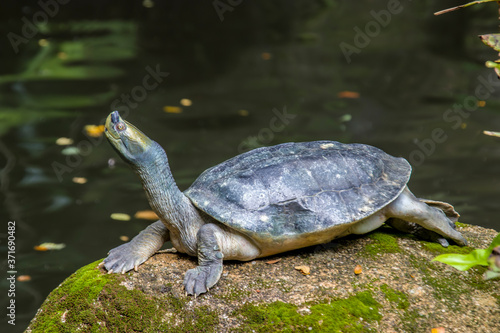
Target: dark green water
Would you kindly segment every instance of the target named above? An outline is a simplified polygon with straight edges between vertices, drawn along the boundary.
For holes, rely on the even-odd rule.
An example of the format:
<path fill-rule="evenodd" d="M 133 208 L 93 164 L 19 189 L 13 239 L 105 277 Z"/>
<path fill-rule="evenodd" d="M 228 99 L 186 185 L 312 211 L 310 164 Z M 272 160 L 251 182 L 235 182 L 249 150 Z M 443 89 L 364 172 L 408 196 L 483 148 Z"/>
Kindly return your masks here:
<path fill-rule="evenodd" d="M 494 6 L 434 18 L 432 1 L 402 1 L 399 7 L 389 8 L 387 1 L 314 1 L 243 2 L 220 16 L 209 1 L 204 5 L 172 0 L 149 9 L 134 1 L 116 3 L 62 6 L 46 27 L 12 47 L 8 37 L 9 31 L 23 37 L 23 16 L 30 20 L 41 9 L 34 5 L 8 8 L 1 14 L 0 83 L 0 159 L 2 164 L 1 250 L 7 252 L 7 221 L 16 221 L 16 275 L 31 275 L 31 281 L 16 283 L 16 327 L 7 324 L 4 316 L 0 325 L 9 332 L 23 331 L 48 293 L 77 268 L 105 256 L 109 249 L 120 244 L 119 235 L 132 237 L 150 222 L 141 220 L 115 221 L 109 215 L 116 212 L 130 214 L 149 208 L 138 179 L 117 157 L 107 141 L 87 136 L 82 128 L 89 124 L 100 124 L 110 111 L 116 109 L 166 149 L 178 187 L 185 190 L 202 171 L 249 148 L 291 141 L 332 140 L 367 143 L 410 160 L 415 168 L 409 187 L 418 196 L 451 202 L 462 215 L 461 222 L 499 229 L 500 139 L 482 135 L 483 130 L 500 131 L 500 85 L 493 72 L 482 65 L 496 56 L 475 37 L 480 33 L 494 32 L 498 24 Z M 80 153 L 66 156 L 56 140 L 61 137 L 71 138 Z M 65 243 L 63 251 L 36 252 L 33 247 L 44 242 Z M 344 91 L 358 92 L 359 98 L 341 98 L 338 94 Z M 166 113 L 164 106 L 182 106 L 182 113 Z M 9 286 L 6 279 L 2 279 L 2 307 Z M 86 177 L 86 184 L 73 183 L 73 177 Z M 183 98 L 193 101 L 191 107 L 179 104 Z M 2 271 L 7 271 L 6 253 L 2 259 Z M 114 168 L 109 168 L 109 159 L 117 160 Z M 341 48 L 355 52 L 346 57 Z M 485 100 L 484 106 L 477 106 L 477 100 Z"/>

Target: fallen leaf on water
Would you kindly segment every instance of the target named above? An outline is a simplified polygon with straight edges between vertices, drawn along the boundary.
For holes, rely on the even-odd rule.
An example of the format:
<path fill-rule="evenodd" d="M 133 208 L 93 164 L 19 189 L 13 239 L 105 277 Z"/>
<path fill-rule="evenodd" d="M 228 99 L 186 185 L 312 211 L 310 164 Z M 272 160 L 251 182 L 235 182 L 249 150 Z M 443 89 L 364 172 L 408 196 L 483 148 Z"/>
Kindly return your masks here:
<path fill-rule="evenodd" d="M 357 265 L 354 269 L 354 273 L 357 275 L 361 274 L 362 272 L 362 267 L 361 265 Z"/>
<path fill-rule="evenodd" d="M 129 237 L 124 235 L 123 235 L 119 237 L 120 240 L 125 242 L 129 241 Z"/>
<path fill-rule="evenodd" d="M 57 243 L 47 242 L 36 246 L 33 248 L 37 251 L 60 250 L 66 247 L 66 245 L 63 243 Z"/>
<path fill-rule="evenodd" d="M 74 141 L 70 138 L 65 137 L 61 137 L 56 140 L 56 144 L 59 145 L 63 146 L 65 145 L 69 145 L 73 144 Z"/>
<path fill-rule="evenodd" d="M 340 121 L 343 122 L 348 122 L 352 120 L 352 115 L 350 114 L 345 114 L 340 117 L 339 118 Z"/>
<path fill-rule="evenodd" d="M 141 211 L 137 211 L 134 216 L 134 218 L 138 219 L 153 220 L 159 220 L 159 218 L 156 214 L 156 213 L 151 210 L 143 210 Z"/>
<path fill-rule="evenodd" d="M 303 266 L 298 266 L 294 267 L 295 269 L 299 271 L 304 275 L 309 275 L 310 273 L 310 268 L 309 266 L 301 265 Z"/>
<path fill-rule="evenodd" d="M 266 264 L 274 264 L 282 260 L 280 259 L 282 258 L 278 258 L 276 259 L 267 261 Z"/>
<path fill-rule="evenodd" d="M 76 147 L 74 147 L 70 146 L 72 147 L 67 147 L 62 150 L 61 152 L 62 154 L 67 156 L 72 155 L 76 155 L 80 153 L 80 150 Z"/>
<path fill-rule="evenodd" d="M 431 333 L 445 333 L 445 328 L 443 327 L 440 327 L 436 328 L 432 328 Z"/>
<path fill-rule="evenodd" d="M 92 137 L 97 137 L 101 136 L 104 131 L 105 127 L 104 125 L 86 125 L 84 128 L 87 134 Z"/>
<path fill-rule="evenodd" d="M 130 215 L 123 213 L 112 213 L 110 217 L 115 220 L 124 221 L 129 221 L 131 219 Z"/>
<path fill-rule="evenodd" d="M 487 131 L 483 131 L 483 135 L 484 134 L 489 136 L 500 137 L 500 132 Z"/>
<path fill-rule="evenodd" d="M 180 100 L 180 104 L 184 106 L 190 106 L 192 105 L 192 101 L 190 99 L 184 98 Z"/>
<path fill-rule="evenodd" d="M 346 98 L 355 99 L 360 97 L 360 94 L 358 92 L 348 91 L 342 91 L 338 93 L 338 97 L 341 98 Z"/>
<path fill-rule="evenodd" d="M 177 113 L 177 114 L 182 112 L 182 108 L 177 106 L 164 106 L 163 109 L 165 112 L 170 113 Z"/>
<path fill-rule="evenodd" d="M 31 280 L 31 276 L 29 275 L 22 275 L 18 276 L 16 280 L 22 282 L 29 281 Z"/>
<path fill-rule="evenodd" d="M 85 184 L 87 181 L 88 180 L 84 177 L 73 177 L 72 180 L 74 183 L 81 184 Z"/>
<path fill-rule="evenodd" d="M 244 117 L 249 115 L 249 111 L 242 109 L 238 111 L 238 113 L 239 115 Z"/>
<path fill-rule="evenodd" d="M 484 107 L 486 105 L 486 101 L 480 100 L 477 102 L 477 106 L 480 107 Z"/>
<path fill-rule="evenodd" d="M 268 52 L 264 52 L 261 54 L 261 58 L 264 60 L 270 60 L 272 58 L 272 54 Z"/>

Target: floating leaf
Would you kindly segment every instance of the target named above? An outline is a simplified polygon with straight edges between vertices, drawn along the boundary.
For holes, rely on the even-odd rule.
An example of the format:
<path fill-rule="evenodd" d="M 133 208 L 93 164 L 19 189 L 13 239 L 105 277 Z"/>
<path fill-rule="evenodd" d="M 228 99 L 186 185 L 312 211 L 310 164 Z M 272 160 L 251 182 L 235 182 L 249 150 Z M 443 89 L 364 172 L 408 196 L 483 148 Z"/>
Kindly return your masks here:
<path fill-rule="evenodd" d="M 45 39 L 40 39 L 38 42 L 39 46 L 44 47 L 49 45 L 49 42 Z"/>
<path fill-rule="evenodd" d="M 276 259 L 267 261 L 266 264 L 274 264 L 282 260 L 280 259 L 282 258 L 278 258 Z"/>
<path fill-rule="evenodd" d="M 268 52 L 264 52 L 261 54 L 261 58 L 264 60 L 270 60 L 272 58 L 272 54 Z"/>
<path fill-rule="evenodd" d="M 245 117 L 249 115 L 249 112 L 247 110 L 241 109 L 243 110 L 239 110 L 238 113 L 239 115 Z"/>
<path fill-rule="evenodd" d="M 24 282 L 29 281 L 31 280 L 31 276 L 29 275 L 21 275 L 17 277 L 16 280 L 20 282 Z"/>
<path fill-rule="evenodd" d="M 97 137 L 101 136 L 105 129 L 105 126 L 103 125 L 86 125 L 84 128 L 87 134 L 92 137 Z"/>
<path fill-rule="evenodd" d="M 77 155 L 81 152 L 80 151 L 77 147 L 65 147 L 61 152 L 62 154 L 67 156 L 72 155 Z"/>
<path fill-rule="evenodd" d="M 338 93 L 338 97 L 340 98 L 344 98 L 355 99 L 360 97 L 360 94 L 358 92 L 348 91 L 342 91 Z"/>
<path fill-rule="evenodd" d="M 487 131 L 483 131 L 483 135 L 484 134 L 489 136 L 500 137 L 500 132 Z"/>
<path fill-rule="evenodd" d="M 56 142 L 57 145 L 65 146 L 66 145 L 70 145 L 74 143 L 73 139 L 64 137 L 61 137 L 57 139 Z"/>
<path fill-rule="evenodd" d="M 362 273 L 362 266 L 360 265 L 356 265 L 355 270 L 354 268 L 354 272 L 357 276 L 358 275 Z"/>
<path fill-rule="evenodd" d="M 33 248 L 37 251 L 60 250 L 66 247 L 66 245 L 63 243 L 57 243 L 47 242 L 36 246 Z"/>
<path fill-rule="evenodd" d="M 182 112 L 184 110 L 180 107 L 176 106 L 165 106 L 164 105 L 163 110 L 168 113 L 173 113 L 177 114 Z"/>
<path fill-rule="evenodd" d="M 150 0 L 143 0 L 142 5 L 147 8 L 153 8 L 154 6 L 154 1 Z"/>
<path fill-rule="evenodd" d="M 134 216 L 134 218 L 138 219 L 153 220 L 159 220 L 159 218 L 155 212 L 151 210 L 145 210 L 141 211 L 137 211 Z"/>
<path fill-rule="evenodd" d="M 123 213 L 112 213 L 110 217 L 115 220 L 124 221 L 129 221 L 131 219 L 130 215 Z"/>
<path fill-rule="evenodd" d="M 298 266 L 294 267 L 295 269 L 299 271 L 304 275 L 309 275 L 310 273 L 310 268 L 309 266 L 301 265 L 303 266 Z"/>
<path fill-rule="evenodd" d="M 81 184 L 85 184 L 87 181 L 88 180 L 84 177 L 73 177 L 72 180 L 74 183 Z"/>
<path fill-rule="evenodd" d="M 352 115 L 350 114 L 345 114 L 340 117 L 339 118 L 340 122 L 348 122 L 352 120 Z"/>

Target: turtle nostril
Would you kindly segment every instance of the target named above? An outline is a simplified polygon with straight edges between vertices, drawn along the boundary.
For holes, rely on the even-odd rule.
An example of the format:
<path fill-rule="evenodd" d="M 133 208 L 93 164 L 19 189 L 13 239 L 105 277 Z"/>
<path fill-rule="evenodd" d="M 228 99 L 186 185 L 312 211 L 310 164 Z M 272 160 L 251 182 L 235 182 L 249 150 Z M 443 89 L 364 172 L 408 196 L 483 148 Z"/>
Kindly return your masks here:
<path fill-rule="evenodd" d="M 114 125 L 115 124 L 119 122 L 119 115 L 118 111 L 113 111 L 111 114 L 111 121 Z"/>

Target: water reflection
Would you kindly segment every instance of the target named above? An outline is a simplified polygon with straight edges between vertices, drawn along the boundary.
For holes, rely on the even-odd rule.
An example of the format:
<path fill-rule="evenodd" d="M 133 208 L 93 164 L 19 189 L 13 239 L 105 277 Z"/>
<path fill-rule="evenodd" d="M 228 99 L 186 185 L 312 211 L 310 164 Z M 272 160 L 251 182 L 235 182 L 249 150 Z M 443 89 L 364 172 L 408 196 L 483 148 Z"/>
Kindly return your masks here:
<path fill-rule="evenodd" d="M 18 330 L 25 326 L 47 294 L 76 269 L 93 260 L 104 257 L 109 249 L 119 245 L 121 235 L 132 237 L 150 222 L 145 220 L 115 221 L 109 218 L 112 213 L 133 213 L 149 208 L 137 177 L 119 160 L 113 169 L 108 166 L 108 159 L 117 157 L 107 143 L 84 132 L 84 125 L 98 125 L 113 108 L 128 113 L 127 118 L 164 146 L 169 156 L 172 171 L 180 188 L 185 190 L 203 170 L 237 154 L 246 147 L 285 142 L 323 139 L 373 144 L 392 154 L 408 158 L 436 128 L 441 128 L 447 137 L 446 141 L 435 145 L 431 154 L 415 166 L 410 186 L 417 195 L 453 203 L 462 215 L 461 221 L 500 229 L 497 167 L 500 157 L 499 139 L 481 135 L 482 129 L 499 130 L 498 89 L 457 128 L 443 118 L 444 112 L 474 93 L 478 76 L 487 77 L 492 73 L 482 65 L 484 49 L 474 38 L 479 19 L 467 14 L 436 20 L 429 14 L 434 10 L 425 3 L 408 3 L 348 64 L 339 47 L 340 42 L 354 43 L 355 26 L 363 28 L 371 19 L 370 10 L 383 10 L 386 3 L 325 1 L 265 2 L 245 2 L 225 14 L 222 23 L 211 4 L 190 6 L 181 1 L 155 2 L 153 8 L 136 7 L 138 2 L 116 6 L 116 17 L 110 9 L 102 9 L 103 19 L 121 17 L 121 20 L 72 22 L 72 18 L 95 18 L 91 12 L 70 4 L 55 25 L 49 25 L 16 56 L 2 54 L 0 85 L 0 120 L 3 206 L 2 221 L 17 220 L 16 260 L 18 271 L 31 276 L 31 282 L 17 282 Z M 43 242 L 66 243 L 66 249 L 59 251 L 35 252 L 32 247 Z M 78 154 L 62 155 L 63 147 L 55 143 L 59 137 L 71 138 Z M 286 124 L 271 122 L 284 108 L 295 117 Z M 146 80 L 157 69 L 168 74 L 156 81 Z M 3 30 L 15 30 L 12 19 L 0 22 Z M 346 98 L 338 93 L 346 91 L 360 93 L 358 98 Z M 84 177 L 88 181 L 83 184 L 73 182 L 73 177 Z M 181 112 L 166 112 L 166 106 L 181 108 Z M 181 104 L 182 99 L 191 99 L 192 105 Z M 480 24 L 486 22 L 479 11 Z"/>

